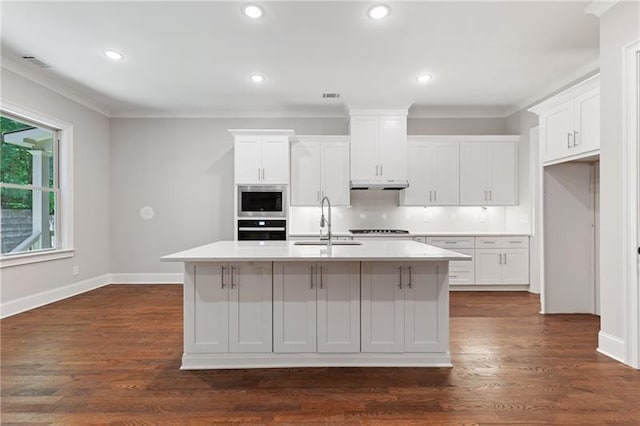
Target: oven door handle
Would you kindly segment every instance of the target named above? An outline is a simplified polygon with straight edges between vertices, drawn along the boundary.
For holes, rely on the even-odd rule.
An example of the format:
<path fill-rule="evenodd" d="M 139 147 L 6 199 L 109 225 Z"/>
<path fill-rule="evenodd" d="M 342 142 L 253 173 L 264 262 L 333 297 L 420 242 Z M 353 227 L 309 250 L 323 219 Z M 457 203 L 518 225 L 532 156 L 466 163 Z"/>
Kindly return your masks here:
<path fill-rule="evenodd" d="M 286 231 L 286 227 L 240 227 L 239 226 L 238 231 Z"/>

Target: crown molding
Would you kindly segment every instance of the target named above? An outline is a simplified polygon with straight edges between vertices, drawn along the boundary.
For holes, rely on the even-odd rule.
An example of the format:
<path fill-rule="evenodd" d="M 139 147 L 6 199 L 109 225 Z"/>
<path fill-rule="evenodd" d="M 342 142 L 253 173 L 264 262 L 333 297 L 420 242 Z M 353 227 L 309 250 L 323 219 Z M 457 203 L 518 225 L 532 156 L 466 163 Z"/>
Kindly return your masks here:
<path fill-rule="evenodd" d="M 585 80 L 599 73 L 599 59 L 578 69 L 572 73 L 560 79 L 549 85 L 537 95 L 529 97 L 522 102 L 505 111 L 504 119 L 522 110 L 526 110 L 533 106 L 538 104 L 560 92 L 580 82 L 579 80 Z"/>
<path fill-rule="evenodd" d="M 427 119 L 436 118 L 440 119 L 453 118 L 505 118 L 505 111 L 512 107 L 503 105 L 495 106 L 425 106 L 415 105 L 410 108 L 408 117 L 414 119 Z"/>
<path fill-rule="evenodd" d="M 158 112 L 146 111 L 142 110 L 138 111 L 115 111 L 111 114 L 111 118 L 226 118 L 230 119 L 265 118 L 337 118 L 344 119 L 348 116 L 344 111 L 320 109 L 305 107 L 305 108 L 271 110 L 212 110 L 197 112 L 174 112 L 168 111 Z"/>
<path fill-rule="evenodd" d="M 589 15 L 593 15 L 599 18 L 610 9 L 621 1 L 619 0 L 603 0 L 605 1 L 599 0 L 601 1 L 594 1 L 585 7 L 584 13 Z"/>

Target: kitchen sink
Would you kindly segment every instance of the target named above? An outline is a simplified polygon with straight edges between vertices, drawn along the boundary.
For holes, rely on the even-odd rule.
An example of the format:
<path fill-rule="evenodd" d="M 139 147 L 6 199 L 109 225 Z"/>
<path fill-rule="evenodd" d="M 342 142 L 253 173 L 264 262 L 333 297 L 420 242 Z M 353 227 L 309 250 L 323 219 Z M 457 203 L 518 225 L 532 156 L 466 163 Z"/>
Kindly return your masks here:
<path fill-rule="evenodd" d="M 294 245 L 306 245 L 323 246 L 327 246 L 328 242 L 326 240 L 322 241 L 298 241 L 294 242 Z M 354 241 L 338 240 L 340 241 L 332 241 L 331 245 L 338 245 L 351 246 L 362 245 L 362 243 L 360 242 Z"/>

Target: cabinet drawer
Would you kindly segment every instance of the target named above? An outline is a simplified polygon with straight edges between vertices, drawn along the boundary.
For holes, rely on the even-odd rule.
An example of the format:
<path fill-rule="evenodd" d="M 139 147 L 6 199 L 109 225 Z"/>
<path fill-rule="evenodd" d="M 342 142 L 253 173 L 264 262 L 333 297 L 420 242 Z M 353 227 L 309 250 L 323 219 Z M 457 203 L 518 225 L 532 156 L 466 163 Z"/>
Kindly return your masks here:
<path fill-rule="evenodd" d="M 427 237 L 426 242 L 431 245 L 442 248 L 454 250 L 460 248 L 474 248 L 474 237 Z"/>
<path fill-rule="evenodd" d="M 503 241 L 502 248 L 528 248 L 529 242 L 529 238 L 526 236 L 505 236 L 507 237 L 502 237 Z"/>
<path fill-rule="evenodd" d="M 502 237 L 497 236 L 495 237 L 475 237 L 475 248 L 502 248 Z"/>
<path fill-rule="evenodd" d="M 454 286 L 457 285 L 470 285 L 474 284 L 475 279 L 473 270 L 469 271 L 470 270 L 460 271 L 455 271 L 451 270 L 449 276 L 449 284 Z"/>

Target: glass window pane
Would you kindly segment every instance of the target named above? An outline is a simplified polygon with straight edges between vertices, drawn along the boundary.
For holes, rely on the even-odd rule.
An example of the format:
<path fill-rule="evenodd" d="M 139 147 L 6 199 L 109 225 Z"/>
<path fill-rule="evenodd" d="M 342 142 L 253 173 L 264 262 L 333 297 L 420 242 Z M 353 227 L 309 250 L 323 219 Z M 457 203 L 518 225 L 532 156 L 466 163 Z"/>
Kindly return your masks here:
<path fill-rule="evenodd" d="M 45 187 L 53 187 L 55 170 L 54 149 L 55 131 L 31 125 L 3 115 L 0 118 L 0 131 L 2 135 L 2 141 L 0 145 L 0 182 Z"/>
<path fill-rule="evenodd" d="M 56 227 L 56 200 L 55 193 L 48 191 L 36 191 L 25 189 L 0 188 L 0 197 L 1 211 L 0 220 L 1 250 L 2 254 L 26 252 L 37 250 L 56 248 L 57 244 Z"/>

